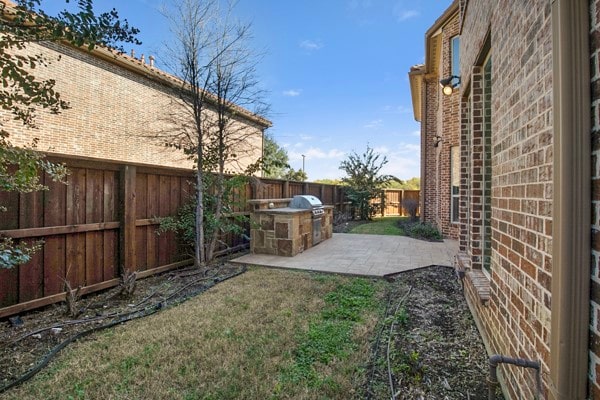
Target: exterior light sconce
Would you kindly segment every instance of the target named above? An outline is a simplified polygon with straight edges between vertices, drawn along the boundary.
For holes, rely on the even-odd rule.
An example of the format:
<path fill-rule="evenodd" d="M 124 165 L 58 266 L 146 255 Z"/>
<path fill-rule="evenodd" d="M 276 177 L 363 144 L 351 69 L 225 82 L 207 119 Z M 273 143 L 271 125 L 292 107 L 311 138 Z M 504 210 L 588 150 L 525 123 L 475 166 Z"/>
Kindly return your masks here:
<path fill-rule="evenodd" d="M 433 138 L 434 146 L 435 147 L 437 148 L 442 141 L 442 137 L 440 135 L 437 135 Z"/>
<path fill-rule="evenodd" d="M 455 88 L 459 85 L 461 81 L 461 77 L 454 75 L 452 75 L 439 81 L 442 88 L 442 91 L 444 95 L 448 96 L 452 95 L 454 88 Z"/>

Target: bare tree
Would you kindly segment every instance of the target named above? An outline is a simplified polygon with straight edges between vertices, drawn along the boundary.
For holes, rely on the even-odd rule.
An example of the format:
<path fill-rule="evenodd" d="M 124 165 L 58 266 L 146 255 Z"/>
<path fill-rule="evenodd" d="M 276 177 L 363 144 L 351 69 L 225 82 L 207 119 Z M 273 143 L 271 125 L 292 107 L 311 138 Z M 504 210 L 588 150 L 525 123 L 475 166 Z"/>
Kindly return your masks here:
<path fill-rule="evenodd" d="M 234 4 L 229 2 L 224 10 L 218 0 L 199 2 L 195 0 L 178 0 L 173 2 L 173 7 L 164 13 L 170 21 L 175 40 L 168 48 L 170 59 L 177 63 L 171 68 L 182 81 L 178 96 L 180 112 L 171 113 L 169 129 L 162 131 L 162 137 L 168 145 L 180 148 L 195 161 L 196 179 L 195 233 L 194 254 L 196 266 L 202 266 L 212 259 L 222 231 L 227 188 L 226 173 L 233 171 L 251 173 L 257 172 L 259 160 L 250 160 L 250 154 L 256 154 L 257 146 L 252 144 L 252 138 L 258 138 L 262 145 L 261 123 L 252 121 L 260 121 L 267 108 L 262 100 L 263 93 L 256 78 L 256 64 L 259 57 L 249 49 L 250 26 L 235 21 L 232 15 Z M 211 195 L 213 201 L 207 202 L 206 195 Z M 210 225 L 205 223 L 210 212 Z M 209 185 L 214 186 L 209 193 Z"/>
<path fill-rule="evenodd" d="M 264 92 L 261 88 L 257 79 L 256 66 L 260 56 L 252 51 L 249 41 L 251 37 L 249 24 L 242 24 L 232 21 L 231 6 L 220 24 L 213 52 L 213 59 L 210 65 L 211 74 L 207 90 L 214 96 L 216 116 L 208 145 L 209 153 L 214 157 L 215 191 L 214 217 L 218 224 L 224 217 L 223 213 L 226 187 L 225 180 L 226 167 L 229 164 L 238 171 L 244 169 L 246 174 L 254 174 L 259 168 L 259 163 L 240 164 L 242 160 L 247 159 L 248 154 L 255 153 L 255 147 L 250 141 L 257 129 L 240 121 L 240 115 L 243 109 L 250 110 L 256 115 L 265 116 L 269 107 L 264 101 Z M 219 236 L 219 229 L 213 229 L 207 248 L 207 258 L 212 260 Z"/>

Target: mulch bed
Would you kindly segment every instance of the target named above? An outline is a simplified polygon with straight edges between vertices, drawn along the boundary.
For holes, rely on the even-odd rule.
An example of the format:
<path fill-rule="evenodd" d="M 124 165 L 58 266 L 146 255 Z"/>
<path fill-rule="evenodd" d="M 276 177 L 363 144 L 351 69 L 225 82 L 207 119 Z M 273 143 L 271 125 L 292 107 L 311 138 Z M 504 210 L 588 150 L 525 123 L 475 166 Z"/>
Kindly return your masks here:
<path fill-rule="evenodd" d="M 367 399 L 395 398 L 400 399 L 425 399 L 429 400 L 460 399 L 488 399 L 488 388 L 486 382 L 488 369 L 487 356 L 484 346 L 465 301 L 461 285 L 451 267 L 432 266 L 398 274 L 388 279 L 393 281 L 390 289 L 386 314 L 373 347 L 371 362 L 367 372 L 368 378 L 362 398 Z M 501 393 L 497 393 L 497 399 L 502 399 Z"/>

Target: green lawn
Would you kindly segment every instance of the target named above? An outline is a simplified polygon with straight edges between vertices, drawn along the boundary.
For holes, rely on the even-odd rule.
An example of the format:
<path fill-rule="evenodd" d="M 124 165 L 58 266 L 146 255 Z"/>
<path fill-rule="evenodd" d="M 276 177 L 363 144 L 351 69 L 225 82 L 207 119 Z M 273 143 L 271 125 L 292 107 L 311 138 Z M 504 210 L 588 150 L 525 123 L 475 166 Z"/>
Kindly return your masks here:
<path fill-rule="evenodd" d="M 357 226 L 350 231 L 350 233 L 363 234 L 392 235 L 406 236 L 406 233 L 399 227 L 398 222 L 402 219 L 408 219 L 405 217 L 383 217 L 379 218 L 374 218 L 373 221 L 368 223 Z"/>
<path fill-rule="evenodd" d="M 66 349 L 44 370 L 30 381 L 4 394 L 2 398 L 17 399 L 301 399 L 355 399 L 366 380 L 364 368 L 369 359 L 371 342 L 379 316 L 383 313 L 385 281 L 301 272 L 252 268 L 243 275 L 220 284 L 203 294 L 169 310 L 101 332 L 91 339 L 78 342 Z"/>

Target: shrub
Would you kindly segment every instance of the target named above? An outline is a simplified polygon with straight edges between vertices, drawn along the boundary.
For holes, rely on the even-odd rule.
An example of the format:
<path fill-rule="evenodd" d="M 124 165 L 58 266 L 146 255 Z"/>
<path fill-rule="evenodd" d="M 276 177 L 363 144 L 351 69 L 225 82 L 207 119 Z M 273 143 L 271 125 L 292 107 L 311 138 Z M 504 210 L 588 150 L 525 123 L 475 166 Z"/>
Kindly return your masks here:
<path fill-rule="evenodd" d="M 434 225 L 427 223 L 416 223 L 409 226 L 405 227 L 405 231 L 407 235 L 414 238 L 439 241 L 443 239 L 441 232 Z"/>
<path fill-rule="evenodd" d="M 402 202 L 402 206 L 408 213 L 410 217 L 411 221 L 416 221 L 417 217 L 417 212 L 419 207 L 419 203 L 418 200 L 414 199 L 403 199 Z"/>
<path fill-rule="evenodd" d="M 353 214 L 361 220 L 371 220 L 374 215 L 384 206 L 383 203 L 374 203 L 372 200 L 381 198 L 384 187 L 392 180 L 397 179 L 390 175 L 382 175 L 381 170 L 389 162 L 385 156 L 380 160 L 380 155 L 375 153 L 373 149 L 368 146 L 366 152 L 360 155 L 355 152 L 349 155 L 347 159 L 342 161 L 339 168 L 346 172 L 346 177 L 342 178 L 343 183 L 347 185 L 346 194 L 352 205 L 354 211 Z"/>

